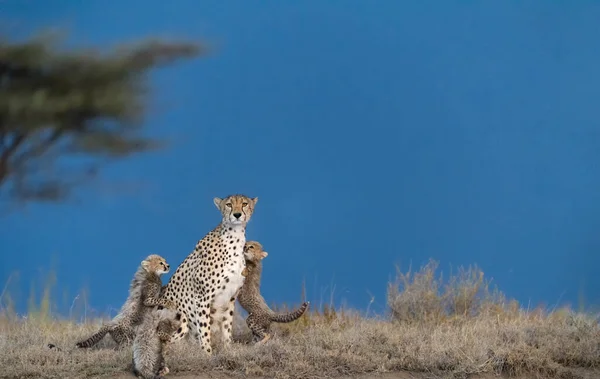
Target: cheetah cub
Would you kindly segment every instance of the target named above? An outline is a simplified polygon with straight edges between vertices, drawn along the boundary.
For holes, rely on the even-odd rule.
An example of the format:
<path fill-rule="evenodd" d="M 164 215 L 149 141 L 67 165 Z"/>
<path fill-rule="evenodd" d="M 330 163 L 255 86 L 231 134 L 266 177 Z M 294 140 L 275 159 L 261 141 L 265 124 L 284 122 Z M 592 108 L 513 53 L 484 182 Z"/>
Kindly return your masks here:
<path fill-rule="evenodd" d="M 211 327 L 220 330 L 224 347 L 228 346 L 232 340 L 233 312 L 237 295 L 244 282 L 245 259 L 242 252 L 246 241 L 245 230 L 259 198 L 252 198 L 242 195 L 232 195 L 222 199 L 217 197 L 213 200 L 222 215 L 221 223 L 199 241 L 193 250 L 178 267 L 165 287 L 163 296 L 176 304 L 178 311 L 182 313 L 182 328 L 172 338 L 172 342 L 180 340 L 189 333 L 199 342 L 206 353 L 211 355 Z"/>
<path fill-rule="evenodd" d="M 238 300 L 240 304 L 249 314 L 246 320 L 248 326 L 252 332 L 255 340 L 259 343 L 263 343 L 270 339 L 269 331 L 271 322 L 286 323 L 291 322 L 301 317 L 309 306 L 309 302 L 304 302 L 299 309 L 292 312 L 283 314 L 274 312 L 269 308 L 260 292 L 260 285 L 262 269 L 262 261 L 268 254 L 259 242 L 253 241 L 249 241 L 245 243 L 244 251 L 244 255 L 246 262 L 247 276 L 238 296 Z"/>
<path fill-rule="evenodd" d="M 142 261 L 130 285 L 129 296 L 117 315 L 109 322 L 103 325 L 100 330 L 86 340 L 76 343 L 76 347 L 81 348 L 88 348 L 93 346 L 101 340 L 108 332 L 120 348 L 134 339 L 136 326 L 140 324 L 147 310 L 151 309 L 155 306 L 171 308 L 175 307 L 172 302 L 160 297 L 162 286 L 160 275 L 168 273 L 169 267 L 165 259 L 158 255 L 152 254 Z"/>
<path fill-rule="evenodd" d="M 163 352 L 166 344 L 168 343 L 172 335 L 181 327 L 181 314 L 168 309 L 147 312 L 144 316 L 141 324 L 138 328 L 133 343 L 133 374 L 144 379 L 161 379 L 170 371 L 165 364 Z"/>

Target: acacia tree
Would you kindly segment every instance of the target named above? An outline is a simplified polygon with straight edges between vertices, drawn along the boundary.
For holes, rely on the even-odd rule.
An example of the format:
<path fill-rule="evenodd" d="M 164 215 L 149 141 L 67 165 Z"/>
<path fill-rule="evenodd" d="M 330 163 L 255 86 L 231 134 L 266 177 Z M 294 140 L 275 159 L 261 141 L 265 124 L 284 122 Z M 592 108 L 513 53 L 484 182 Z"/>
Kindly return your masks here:
<path fill-rule="evenodd" d="M 65 198 L 73 187 L 97 171 L 99 163 L 108 158 L 122 158 L 162 146 L 160 141 L 143 136 L 143 119 L 146 112 L 145 96 L 148 92 L 148 73 L 155 68 L 171 64 L 180 59 L 193 57 L 202 52 L 200 46 L 190 43 L 148 41 L 122 48 L 116 48 L 105 54 L 92 50 L 60 50 L 56 40 L 43 37 L 20 43 L 11 43 L 0 39 L 0 197 L 21 201 L 57 201 Z"/>

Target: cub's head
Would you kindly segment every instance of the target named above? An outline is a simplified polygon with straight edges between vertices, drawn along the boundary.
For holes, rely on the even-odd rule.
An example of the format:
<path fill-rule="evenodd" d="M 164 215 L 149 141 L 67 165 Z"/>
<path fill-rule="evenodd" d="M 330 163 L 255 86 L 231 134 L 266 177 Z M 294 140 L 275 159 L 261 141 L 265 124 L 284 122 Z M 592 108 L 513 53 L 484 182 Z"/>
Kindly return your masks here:
<path fill-rule="evenodd" d="M 223 199 L 216 197 L 214 199 L 214 203 L 221 212 L 223 219 L 223 223 L 233 225 L 245 225 L 250 219 L 258 199 L 257 197 L 252 198 L 242 195 L 232 195 Z"/>
<path fill-rule="evenodd" d="M 263 250 L 263 246 L 259 242 L 255 241 L 246 241 L 244 248 L 244 256 L 248 264 L 249 263 L 258 263 L 263 259 L 269 254 Z"/>
<path fill-rule="evenodd" d="M 149 273 L 155 273 L 161 275 L 169 272 L 170 267 L 164 258 L 159 255 L 153 254 L 148 256 L 145 260 L 141 262 L 143 269 Z"/>
<path fill-rule="evenodd" d="M 178 320 L 170 317 L 163 317 L 158 323 L 156 330 L 157 332 L 161 332 L 169 336 L 177 332 L 180 332 L 181 323 L 182 322 Z M 166 342 L 168 341 L 163 341 Z"/>

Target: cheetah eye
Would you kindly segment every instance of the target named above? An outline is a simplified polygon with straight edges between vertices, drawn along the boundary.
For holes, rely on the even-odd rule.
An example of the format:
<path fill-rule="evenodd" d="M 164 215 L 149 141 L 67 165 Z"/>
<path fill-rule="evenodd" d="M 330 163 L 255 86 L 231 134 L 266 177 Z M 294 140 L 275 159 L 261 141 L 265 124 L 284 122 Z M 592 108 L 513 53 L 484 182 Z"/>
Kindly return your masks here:
<path fill-rule="evenodd" d="M 254 249 L 254 246 L 249 246 L 249 249 Z"/>
<path fill-rule="evenodd" d="M 229 209 L 230 207 L 231 209 L 232 205 L 231 203 L 227 203 L 226 205 Z"/>
<path fill-rule="evenodd" d="M 245 207 L 249 204 L 245 202 L 241 205 L 244 207 Z"/>

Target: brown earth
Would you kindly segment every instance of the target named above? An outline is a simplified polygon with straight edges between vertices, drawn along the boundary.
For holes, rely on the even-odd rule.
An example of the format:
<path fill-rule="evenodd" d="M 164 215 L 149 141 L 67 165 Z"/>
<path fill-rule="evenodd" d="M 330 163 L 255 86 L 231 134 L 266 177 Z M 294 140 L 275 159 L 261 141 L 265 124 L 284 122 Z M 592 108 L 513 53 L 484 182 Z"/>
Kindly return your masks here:
<path fill-rule="evenodd" d="M 325 378 L 360 379 L 499 378 L 600 379 L 600 327 L 598 315 L 575 312 L 568 308 L 547 311 L 543 309 L 527 310 L 489 289 L 480 271 L 462 271 L 444 284 L 436 278 L 435 265 L 430 265 L 417 272 L 399 273 L 397 282 L 390 284 L 387 302 L 390 314 L 377 317 L 365 317 L 352 310 L 339 310 L 323 306 L 321 311 L 312 309 L 294 323 L 273 325 L 274 337 L 264 345 L 248 345 L 251 336 L 240 313 L 235 312 L 234 333 L 236 342 L 225 350 L 216 345 L 213 356 L 206 356 L 195 340 L 182 341 L 167 348 L 165 359 L 172 371 L 166 378 L 229 379 L 234 378 L 321 379 Z M 12 312 L 0 312 L 0 378 L 76 379 L 81 378 L 135 378 L 130 372 L 132 349 L 113 350 L 114 344 L 108 337 L 92 349 L 74 349 L 75 342 L 87 337 L 100 326 L 100 320 L 83 323 L 54 319 L 46 311 L 20 318 Z M 47 348 L 48 343 L 62 347 L 62 351 Z"/>
<path fill-rule="evenodd" d="M 394 373 L 365 374 L 350 376 L 329 377 L 332 379 L 447 379 L 457 379 L 455 375 L 449 373 L 445 374 L 399 372 Z M 166 379 L 238 379 L 242 378 L 255 379 L 269 379 L 272 377 L 264 376 L 256 376 L 234 375 L 222 373 L 180 373 L 176 374 L 169 374 Z M 521 379 L 541 379 L 550 378 L 537 374 L 533 374 L 514 376 L 511 377 L 504 375 L 499 376 L 494 374 L 475 374 L 467 377 L 470 379 L 496 379 L 500 378 Z M 600 371 L 590 370 L 579 370 L 572 376 L 564 376 L 564 379 L 596 379 L 600 378 Z M 120 374 L 122 375 L 103 376 L 98 378 L 109 379 L 129 379 L 136 378 L 131 374 Z M 307 376 L 306 379 L 314 379 L 315 377 Z"/>

